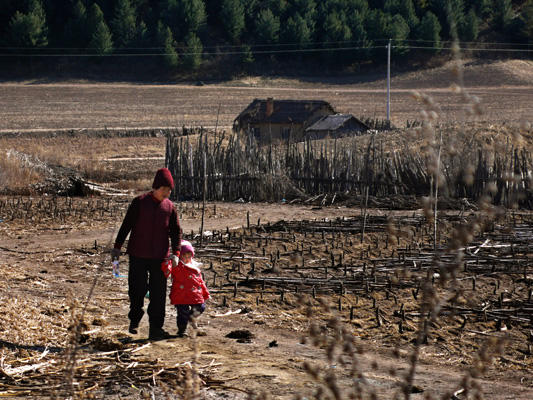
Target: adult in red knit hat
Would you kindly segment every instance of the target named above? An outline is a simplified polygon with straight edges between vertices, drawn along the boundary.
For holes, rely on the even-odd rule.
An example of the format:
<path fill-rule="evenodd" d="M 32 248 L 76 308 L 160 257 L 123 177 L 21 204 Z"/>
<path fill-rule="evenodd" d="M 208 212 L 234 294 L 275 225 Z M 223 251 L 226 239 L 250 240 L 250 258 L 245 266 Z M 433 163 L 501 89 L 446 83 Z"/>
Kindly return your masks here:
<path fill-rule="evenodd" d="M 128 209 L 116 238 L 114 247 L 111 251 L 111 255 L 114 261 L 119 258 L 121 248 L 129 234 L 129 239 L 126 252 L 129 256 L 128 291 L 130 302 L 130 310 L 128 314 L 130 320 L 129 333 L 137 334 L 139 324 L 144 314 L 143 307 L 146 294 L 150 292 L 150 302 L 147 309 L 149 320 L 149 339 L 158 340 L 171 337 L 163 328 L 165 315 L 167 280 L 161 268 L 162 262 L 171 258 L 173 264 L 178 265 L 181 239 L 181 229 L 177 213 L 172 202 L 168 198 L 174 186 L 174 182 L 170 171 L 166 168 L 161 168 L 156 173 L 152 186 L 153 190 L 149 192 L 134 198 Z M 171 250 L 169 252 L 169 241 Z"/>
<path fill-rule="evenodd" d="M 157 189 L 162 186 L 169 187 L 173 189 L 174 185 L 174 181 L 170 171 L 166 168 L 160 168 L 156 173 L 152 186 L 153 189 Z"/>

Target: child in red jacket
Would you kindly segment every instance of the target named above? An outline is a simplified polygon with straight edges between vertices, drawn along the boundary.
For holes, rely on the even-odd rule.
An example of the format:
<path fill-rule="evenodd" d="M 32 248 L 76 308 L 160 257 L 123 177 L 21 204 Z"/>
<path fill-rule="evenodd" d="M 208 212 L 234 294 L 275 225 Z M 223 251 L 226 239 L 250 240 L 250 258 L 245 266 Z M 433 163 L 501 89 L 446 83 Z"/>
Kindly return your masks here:
<path fill-rule="evenodd" d="M 171 304 L 175 305 L 177 312 L 177 318 L 178 336 L 182 337 L 186 336 L 186 329 L 191 316 L 197 317 L 205 311 L 205 301 L 211 298 L 202 276 L 200 269 L 200 263 L 193 260 L 194 254 L 194 248 L 190 242 L 182 240 L 179 263 L 174 267 L 170 264 L 163 265 L 163 270 L 167 276 L 172 274 L 172 283 L 170 295 Z"/>

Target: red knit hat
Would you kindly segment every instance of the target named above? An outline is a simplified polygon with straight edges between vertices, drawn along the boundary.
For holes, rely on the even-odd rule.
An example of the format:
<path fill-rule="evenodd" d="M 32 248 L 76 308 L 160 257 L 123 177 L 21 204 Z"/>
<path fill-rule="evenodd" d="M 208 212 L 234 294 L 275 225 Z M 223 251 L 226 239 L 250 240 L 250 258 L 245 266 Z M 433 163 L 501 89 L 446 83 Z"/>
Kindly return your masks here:
<path fill-rule="evenodd" d="M 192 257 L 194 257 L 195 251 L 194 253 L 194 248 L 190 242 L 185 240 L 182 240 L 181 242 L 181 246 L 180 253 L 182 254 L 187 252 L 191 252 L 192 253 Z"/>
<path fill-rule="evenodd" d="M 172 188 L 174 187 L 174 181 L 171 172 L 166 168 L 160 168 L 156 173 L 152 186 L 152 188 L 157 189 L 162 186 L 164 186 Z"/>

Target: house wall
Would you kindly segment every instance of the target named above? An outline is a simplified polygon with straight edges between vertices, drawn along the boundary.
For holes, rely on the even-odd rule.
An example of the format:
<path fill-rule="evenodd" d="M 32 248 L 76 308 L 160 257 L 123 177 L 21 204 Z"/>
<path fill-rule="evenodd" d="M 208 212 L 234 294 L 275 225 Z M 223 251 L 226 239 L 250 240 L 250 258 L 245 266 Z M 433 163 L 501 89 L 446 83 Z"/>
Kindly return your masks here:
<path fill-rule="evenodd" d="M 334 111 L 328 108 L 323 108 L 316 111 L 310 119 L 303 125 L 299 125 L 299 129 L 293 129 L 293 133 L 292 136 L 293 140 L 297 141 L 301 141 L 305 140 L 306 135 L 304 130 L 314 123 L 320 118 L 327 115 L 335 115 Z"/>
<path fill-rule="evenodd" d="M 259 127 L 259 138 L 261 142 L 268 142 L 272 139 L 273 140 L 285 138 L 283 134 L 283 128 L 291 129 L 291 136 L 302 129 L 302 124 L 267 124 L 263 123 L 256 126 Z"/>

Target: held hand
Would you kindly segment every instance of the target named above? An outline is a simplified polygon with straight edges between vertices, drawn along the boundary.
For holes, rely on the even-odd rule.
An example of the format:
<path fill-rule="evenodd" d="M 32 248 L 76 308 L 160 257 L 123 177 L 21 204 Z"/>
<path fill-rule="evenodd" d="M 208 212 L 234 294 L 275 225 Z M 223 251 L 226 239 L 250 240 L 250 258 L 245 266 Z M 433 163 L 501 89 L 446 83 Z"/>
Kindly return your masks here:
<path fill-rule="evenodd" d="M 111 255 L 112 261 L 118 260 L 121 254 L 120 249 L 116 248 L 113 248 L 110 253 Z"/>
<path fill-rule="evenodd" d="M 176 267 L 178 265 L 179 261 L 179 253 L 177 256 L 173 254 L 171 254 L 168 259 L 169 260 L 172 262 L 172 267 Z"/>

